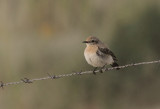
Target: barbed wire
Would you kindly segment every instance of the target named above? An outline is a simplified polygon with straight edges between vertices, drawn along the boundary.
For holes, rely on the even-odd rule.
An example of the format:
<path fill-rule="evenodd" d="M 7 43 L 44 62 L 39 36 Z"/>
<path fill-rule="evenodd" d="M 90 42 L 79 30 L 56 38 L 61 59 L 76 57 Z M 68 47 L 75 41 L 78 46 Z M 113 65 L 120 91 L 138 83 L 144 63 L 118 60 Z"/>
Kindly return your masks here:
<path fill-rule="evenodd" d="M 69 77 L 77 75 L 89 74 L 93 74 L 93 70 L 89 70 L 91 71 L 84 71 L 76 72 L 68 74 L 53 75 L 52 75 L 48 73 L 47 72 L 48 76 L 40 78 L 36 78 L 32 79 L 24 78 L 20 80 L 22 81 L 12 82 L 5 83 L 2 81 L 0 81 L 0 87 L 2 88 L 6 86 L 15 85 L 17 85 L 23 83 L 29 83 L 27 84 L 32 83 L 35 81 L 38 81 L 52 79 L 57 79 L 65 77 Z M 104 68 L 100 70 L 96 70 L 95 73 L 108 71 L 113 70 L 119 68 L 121 69 L 134 66 L 144 65 L 149 64 L 153 64 L 160 63 L 160 60 L 155 60 L 157 61 L 142 62 L 137 63 L 133 63 L 129 64 L 116 67 L 106 68 Z"/>

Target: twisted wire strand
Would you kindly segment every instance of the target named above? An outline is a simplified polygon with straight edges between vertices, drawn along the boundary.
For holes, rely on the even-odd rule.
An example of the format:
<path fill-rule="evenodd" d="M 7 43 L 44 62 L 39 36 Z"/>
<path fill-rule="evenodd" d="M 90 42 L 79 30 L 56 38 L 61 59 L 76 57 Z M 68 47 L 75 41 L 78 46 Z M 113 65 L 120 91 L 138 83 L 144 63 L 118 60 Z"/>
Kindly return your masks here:
<path fill-rule="evenodd" d="M 4 82 L 0 81 L 0 87 L 2 88 L 6 86 L 15 85 L 17 85 L 23 83 L 33 83 L 34 81 L 38 81 L 52 79 L 57 79 L 61 78 L 74 76 L 76 75 L 91 74 L 94 72 L 91 70 L 89 71 L 85 71 L 81 72 L 83 71 L 66 74 L 54 75 L 52 75 L 48 74 L 48 76 L 40 78 L 29 79 L 27 78 L 21 79 L 21 81 L 14 82 L 2 83 Z M 142 62 L 137 63 L 133 63 L 120 66 L 116 67 L 104 68 L 102 70 L 103 72 L 113 70 L 117 68 L 123 69 L 124 68 L 135 66 L 150 64 L 153 64 L 160 63 L 160 60 L 158 60 L 154 61 Z M 96 70 L 95 72 L 98 73 L 96 72 L 100 72 L 100 70 Z"/>

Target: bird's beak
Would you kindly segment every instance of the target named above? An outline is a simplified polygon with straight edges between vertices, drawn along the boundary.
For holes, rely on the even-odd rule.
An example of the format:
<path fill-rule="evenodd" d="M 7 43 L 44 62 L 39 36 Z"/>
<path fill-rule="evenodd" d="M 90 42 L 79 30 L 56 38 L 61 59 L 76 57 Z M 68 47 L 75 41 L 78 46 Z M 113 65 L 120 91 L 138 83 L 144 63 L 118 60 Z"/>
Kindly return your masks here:
<path fill-rule="evenodd" d="M 90 43 L 88 41 L 84 41 L 81 43 Z"/>

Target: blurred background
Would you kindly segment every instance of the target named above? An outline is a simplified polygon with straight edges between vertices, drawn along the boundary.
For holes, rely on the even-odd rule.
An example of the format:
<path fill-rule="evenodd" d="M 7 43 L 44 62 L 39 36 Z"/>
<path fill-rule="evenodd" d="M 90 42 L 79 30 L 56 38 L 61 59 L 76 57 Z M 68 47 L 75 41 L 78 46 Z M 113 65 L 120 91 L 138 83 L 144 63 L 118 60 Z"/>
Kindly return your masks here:
<path fill-rule="evenodd" d="M 47 73 L 53 74 L 57 74 L 69 73 L 77 71 L 83 71 L 93 69 L 85 60 L 83 54 L 85 46 L 82 42 L 90 35 L 93 35 L 104 41 L 116 55 L 119 61 L 117 62 L 121 65 L 138 62 L 145 61 L 160 60 L 160 0 L 78 0 L 0 0 L 0 81 L 7 82 L 18 81 L 24 77 L 31 78 L 37 78 L 47 76 Z M 123 69 L 118 71 L 110 71 L 102 74 L 92 75 L 85 75 L 59 79 L 55 80 L 49 80 L 36 82 L 30 85 L 26 84 L 4 87 L 6 88 L 0 90 L 0 109 L 160 109 L 160 64 L 151 64 Z"/>

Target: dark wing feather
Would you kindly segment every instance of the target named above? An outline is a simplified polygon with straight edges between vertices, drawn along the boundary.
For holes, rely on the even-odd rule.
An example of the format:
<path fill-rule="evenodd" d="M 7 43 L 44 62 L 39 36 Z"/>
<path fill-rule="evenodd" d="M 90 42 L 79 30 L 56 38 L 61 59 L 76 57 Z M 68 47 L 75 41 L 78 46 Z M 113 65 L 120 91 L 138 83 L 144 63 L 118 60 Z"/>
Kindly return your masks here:
<path fill-rule="evenodd" d="M 102 48 L 98 47 L 98 50 L 101 52 L 97 52 L 97 54 L 101 54 L 99 53 L 102 52 L 102 53 L 111 55 L 114 61 L 118 61 L 116 57 L 112 51 L 107 48 Z"/>

